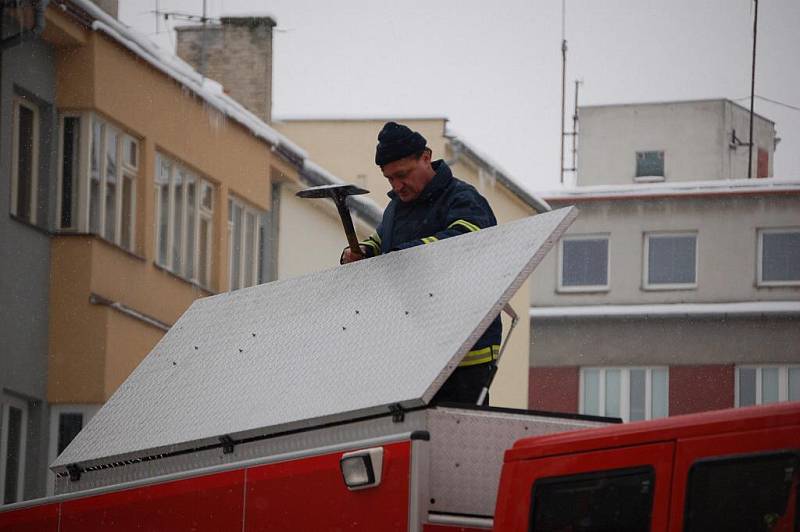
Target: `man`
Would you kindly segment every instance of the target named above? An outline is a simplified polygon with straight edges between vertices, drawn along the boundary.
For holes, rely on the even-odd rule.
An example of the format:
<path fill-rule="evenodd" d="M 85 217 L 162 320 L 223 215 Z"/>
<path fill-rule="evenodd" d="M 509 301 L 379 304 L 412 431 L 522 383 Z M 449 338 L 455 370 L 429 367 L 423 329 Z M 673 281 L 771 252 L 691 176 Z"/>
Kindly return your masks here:
<path fill-rule="evenodd" d="M 393 189 L 388 194 L 391 200 L 375 233 L 360 243 L 362 254 L 356 254 L 346 247 L 340 261 L 346 263 L 419 245 L 430 244 L 437 241 L 496 225 L 496 219 L 489 204 L 474 187 L 454 177 L 449 167 L 443 160 L 431 161 L 432 154 L 423 135 L 403 125 L 388 121 L 379 133 L 375 161 Z M 466 356 L 437 394 L 433 402 L 454 402 L 475 404 L 482 389 L 489 380 L 500 346 L 502 326 L 499 315 Z M 484 404 L 488 404 L 488 395 Z"/>

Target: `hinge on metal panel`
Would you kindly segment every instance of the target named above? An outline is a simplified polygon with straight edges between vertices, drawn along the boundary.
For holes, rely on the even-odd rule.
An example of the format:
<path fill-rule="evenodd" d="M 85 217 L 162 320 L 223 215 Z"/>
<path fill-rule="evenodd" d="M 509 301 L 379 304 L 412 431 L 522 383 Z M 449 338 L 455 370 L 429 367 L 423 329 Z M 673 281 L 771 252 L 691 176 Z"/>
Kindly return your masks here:
<path fill-rule="evenodd" d="M 234 452 L 234 447 L 235 443 L 233 439 L 228 435 L 224 435 L 219 437 L 219 439 L 223 446 L 223 454 L 230 454 Z"/>
<path fill-rule="evenodd" d="M 76 464 L 70 464 L 66 466 L 70 481 L 79 481 L 81 477 L 81 471 L 80 467 Z"/>
<path fill-rule="evenodd" d="M 396 403 L 389 406 L 389 409 L 392 414 L 392 420 L 396 423 L 404 421 L 405 414 L 404 410 L 400 403 Z"/>

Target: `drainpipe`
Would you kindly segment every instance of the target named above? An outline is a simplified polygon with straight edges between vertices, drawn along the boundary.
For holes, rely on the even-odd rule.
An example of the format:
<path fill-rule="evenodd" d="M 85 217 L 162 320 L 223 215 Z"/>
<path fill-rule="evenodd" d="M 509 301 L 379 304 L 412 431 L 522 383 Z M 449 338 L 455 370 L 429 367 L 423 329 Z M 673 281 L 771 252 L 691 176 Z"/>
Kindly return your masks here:
<path fill-rule="evenodd" d="M 18 33 L 0 41 L 0 51 L 2 51 L 19 44 L 28 38 L 36 38 L 43 32 L 45 25 L 45 15 L 46 9 L 50 0 L 33 0 L 34 16 L 34 24 L 32 28 L 23 30 Z M 0 20 L 7 5 L 7 2 L 3 2 L 0 8 Z M 14 2 L 18 7 L 22 2 Z"/>

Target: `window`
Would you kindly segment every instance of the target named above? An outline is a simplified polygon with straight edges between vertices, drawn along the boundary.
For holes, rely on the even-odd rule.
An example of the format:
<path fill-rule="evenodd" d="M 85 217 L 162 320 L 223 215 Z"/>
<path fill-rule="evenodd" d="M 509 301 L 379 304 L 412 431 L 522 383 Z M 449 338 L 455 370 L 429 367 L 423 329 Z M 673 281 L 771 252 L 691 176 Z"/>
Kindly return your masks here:
<path fill-rule="evenodd" d="M 580 402 L 582 414 L 619 417 L 626 421 L 631 421 L 660 418 L 668 416 L 668 369 L 661 367 L 652 367 L 648 368 L 582 368 L 580 376 Z"/>
<path fill-rule="evenodd" d="M 636 181 L 663 181 L 664 177 L 664 151 L 642 151 L 636 153 Z"/>
<path fill-rule="evenodd" d="M 758 232 L 758 256 L 757 273 L 759 286 L 783 286 L 800 285 L 800 228 L 782 228 L 780 229 L 763 229 Z"/>
<path fill-rule="evenodd" d="M 644 288 L 649 289 L 687 289 L 696 287 L 697 237 L 696 233 L 651 233 L 645 235 L 644 258 Z"/>
<path fill-rule="evenodd" d="M 686 507 L 684 519 L 684 530 L 688 532 L 715 530 L 746 530 L 751 531 L 796 530 L 797 508 L 797 493 L 800 467 L 800 460 L 796 453 L 785 453 L 742 456 L 732 458 L 705 460 L 695 463 L 689 472 Z"/>
<path fill-rule="evenodd" d="M 59 206 L 58 222 L 61 229 L 77 229 L 78 202 L 80 186 L 79 182 L 80 172 L 81 128 L 81 118 L 77 116 L 62 116 L 61 130 L 59 192 L 60 201 Z"/>
<path fill-rule="evenodd" d="M 598 236 L 570 236 L 562 239 L 560 245 L 559 291 L 600 291 L 608 289 L 609 254 L 608 249 L 608 235 Z"/>
<path fill-rule="evenodd" d="M 229 259 L 229 286 L 231 290 L 252 286 L 260 282 L 260 259 L 262 248 L 260 243 L 263 233 L 262 212 L 247 206 L 239 200 L 231 198 L 228 203 Z"/>
<path fill-rule="evenodd" d="M 156 164 L 156 262 L 161 266 L 193 282 L 209 288 L 212 250 L 212 222 L 214 202 L 214 190 L 211 184 L 180 164 L 162 154 L 158 154 Z"/>
<path fill-rule="evenodd" d="M 0 500 L 4 505 L 20 501 L 23 497 L 24 481 L 24 472 L 26 456 L 26 446 L 28 419 L 28 406 L 26 402 L 12 397 L 1 397 L 0 413 Z"/>
<path fill-rule="evenodd" d="M 532 489 L 530 520 L 529 530 L 540 532 L 558 532 L 567 530 L 592 531 L 650 531 L 655 475 L 653 468 L 647 467 L 627 470 L 614 470 L 536 480 Z"/>
<path fill-rule="evenodd" d="M 772 365 L 768 366 L 737 366 L 736 371 L 736 406 L 746 406 L 766 404 L 782 401 L 800 401 L 800 366 L 789 366 Z"/>
<path fill-rule="evenodd" d="M 133 251 L 135 244 L 136 179 L 138 174 L 138 161 L 136 155 L 130 156 L 131 152 L 138 155 L 138 140 L 97 116 L 87 113 L 78 115 L 64 115 L 61 120 L 59 153 L 60 159 L 58 188 L 59 198 L 57 219 L 60 229 L 92 232 L 125 249 Z"/>
<path fill-rule="evenodd" d="M 99 410 L 100 405 L 73 404 L 51 405 L 50 412 L 49 464 L 51 463 L 62 453 L 75 437 Z M 48 495 L 53 495 L 55 478 L 52 472 L 48 470 Z"/>
<path fill-rule="evenodd" d="M 13 104 L 12 159 L 11 190 L 11 213 L 31 223 L 35 223 L 37 214 L 38 166 L 39 126 L 39 108 L 23 97 L 15 97 Z"/>

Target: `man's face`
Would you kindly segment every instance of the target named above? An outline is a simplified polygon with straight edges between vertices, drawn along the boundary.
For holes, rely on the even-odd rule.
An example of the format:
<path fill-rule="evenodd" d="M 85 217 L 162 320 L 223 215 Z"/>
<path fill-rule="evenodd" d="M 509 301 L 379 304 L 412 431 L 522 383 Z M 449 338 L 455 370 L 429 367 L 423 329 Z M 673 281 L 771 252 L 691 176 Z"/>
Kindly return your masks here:
<path fill-rule="evenodd" d="M 388 163 L 381 168 L 383 174 L 388 180 L 390 185 L 401 201 L 408 202 L 415 200 L 435 175 L 431 166 L 431 154 L 426 150 L 418 159 L 414 155 Z"/>

